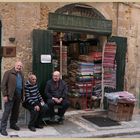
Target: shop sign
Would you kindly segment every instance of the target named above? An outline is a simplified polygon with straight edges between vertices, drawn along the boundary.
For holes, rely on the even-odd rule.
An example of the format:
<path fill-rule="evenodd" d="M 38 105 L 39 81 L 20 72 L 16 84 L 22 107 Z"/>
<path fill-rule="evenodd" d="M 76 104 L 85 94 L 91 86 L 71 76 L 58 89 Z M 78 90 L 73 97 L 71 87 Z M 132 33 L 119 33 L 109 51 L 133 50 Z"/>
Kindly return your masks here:
<path fill-rule="evenodd" d="M 47 55 L 43 54 L 41 56 L 41 63 L 51 63 L 51 55 Z"/>
<path fill-rule="evenodd" d="M 16 57 L 16 47 L 12 46 L 2 46 L 0 49 L 0 56 L 3 57 Z"/>
<path fill-rule="evenodd" d="M 49 29 L 58 30 L 73 31 L 77 31 L 90 33 L 94 33 L 106 35 L 110 35 L 112 32 L 112 22 L 111 20 L 99 19 L 84 17 L 72 15 L 68 15 L 53 13 L 49 13 L 49 20 L 48 27 Z"/>

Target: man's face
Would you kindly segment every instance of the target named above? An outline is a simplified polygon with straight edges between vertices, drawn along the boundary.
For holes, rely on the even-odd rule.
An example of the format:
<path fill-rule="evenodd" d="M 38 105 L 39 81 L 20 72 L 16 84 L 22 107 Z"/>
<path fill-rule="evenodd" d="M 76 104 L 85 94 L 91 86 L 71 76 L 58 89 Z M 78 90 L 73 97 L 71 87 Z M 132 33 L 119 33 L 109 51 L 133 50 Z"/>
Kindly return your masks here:
<path fill-rule="evenodd" d="M 21 71 L 23 66 L 21 62 L 16 62 L 15 67 L 15 71 L 17 72 Z"/>
<path fill-rule="evenodd" d="M 29 79 L 31 84 L 34 85 L 36 84 L 37 79 L 35 75 L 31 75 Z"/>
<path fill-rule="evenodd" d="M 57 74 L 53 74 L 53 79 L 55 82 L 59 81 L 60 77 L 61 76 Z"/>

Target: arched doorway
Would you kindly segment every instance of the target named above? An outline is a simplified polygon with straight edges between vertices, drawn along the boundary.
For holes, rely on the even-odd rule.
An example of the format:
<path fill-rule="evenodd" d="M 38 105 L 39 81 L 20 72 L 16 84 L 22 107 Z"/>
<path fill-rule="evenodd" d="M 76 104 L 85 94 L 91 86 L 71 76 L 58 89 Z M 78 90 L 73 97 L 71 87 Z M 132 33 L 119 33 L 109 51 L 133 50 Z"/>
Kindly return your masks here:
<path fill-rule="evenodd" d="M 70 97 L 71 95 L 76 97 L 78 97 L 75 102 L 72 106 L 76 107 L 77 108 L 87 108 L 85 106 L 81 105 L 83 101 L 83 94 L 85 97 L 85 92 L 91 95 L 92 90 L 93 86 L 93 77 L 96 75 L 93 75 L 93 71 L 88 70 L 90 71 L 76 73 L 77 70 L 72 68 L 71 65 L 76 65 L 77 61 L 82 64 L 83 60 L 88 66 L 86 67 L 92 67 L 92 61 L 91 61 L 89 56 L 92 52 L 96 51 L 96 54 L 98 54 L 100 58 L 98 58 L 98 63 L 96 60 L 96 66 L 100 67 L 99 73 L 96 74 L 97 78 L 95 82 L 97 83 L 94 88 L 95 88 L 96 92 L 98 89 L 98 100 L 94 106 L 98 105 L 99 108 L 100 103 L 97 103 L 99 101 L 100 102 L 100 98 L 102 90 L 101 89 L 102 73 L 101 54 L 102 56 L 103 45 L 108 36 L 111 34 L 111 28 L 112 30 L 111 24 L 112 26 L 111 21 L 105 19 L 105 17 L 98 11 L 94 8 L 92 6 L 81 3 L 73 3 L 75 4 L 64 5 L 66 6 L 60 8 L 55 11 L 54 17 L 50 17 L 49 20 L 49 29 L 52 29 L 54 33 L 53 37 L 54 37 L 53 51 L 55 52 L 55 62 L 59 61 L 56 68 L 55 69 L 60 71 L 62 74 L 62 78 L 68 83 L 70 91 Z M 51 20 L 56 25 L 51 24 Z M 85 84 L 87 87 L 87 89 L 84 88 Z M 56 24 L 58 21 L 58 25 Z M 89 90 L 91 91 L 86 91 Z"/>

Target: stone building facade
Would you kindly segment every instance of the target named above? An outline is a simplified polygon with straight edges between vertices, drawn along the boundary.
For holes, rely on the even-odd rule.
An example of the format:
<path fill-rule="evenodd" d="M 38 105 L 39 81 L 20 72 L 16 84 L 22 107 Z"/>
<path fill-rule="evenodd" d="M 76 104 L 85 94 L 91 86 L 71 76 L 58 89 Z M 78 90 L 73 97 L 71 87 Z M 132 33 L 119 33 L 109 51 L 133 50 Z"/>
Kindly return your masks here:
<path fill-rule="evenodd" d="M 16 59 L 21 59 L 24 64 L 25 77 L 29 71 L 32 71 L 32 33 L 33 29 L 47 29 L 48 21 L 48 12 L 55 12 L 57 9 L 72 3 L 60 2 L 38 3 L 40 2 L 34 3 L 29 2 L 19 3 L 15 2 L 11 3 L 6 2 L 6 3 L 2 2 L 0 5 L 0 19 L 2 24 L 1 33 L 1 46 L 4 47 L 8 46 L 12 47 L 16 47 L 16 57 L 2 57 L 1 68 L 1 77 L 7 69 L 11 68 L 14 64 Z M 84 4 L 86 4 L 91 6 L 97 10 L 107 19 L 112 21 L 112 35 L 126 37 L 127 39 L 127 55 L 126 59 L 125 78 L 125 90 L 135 94 L 139 101 L 140 87 L 140 62 L 139 64 L 140 56 L 140 24 L 140 20 L 139 15 L 140 11 L 140 7 L 139 3 L 115 2 L 116 3 L 110 2 L 100 2 L 102 3 L 94 2 L 89 2 Z M 10 42 L 8 38 L 15 38 L 15 42 Z"/>

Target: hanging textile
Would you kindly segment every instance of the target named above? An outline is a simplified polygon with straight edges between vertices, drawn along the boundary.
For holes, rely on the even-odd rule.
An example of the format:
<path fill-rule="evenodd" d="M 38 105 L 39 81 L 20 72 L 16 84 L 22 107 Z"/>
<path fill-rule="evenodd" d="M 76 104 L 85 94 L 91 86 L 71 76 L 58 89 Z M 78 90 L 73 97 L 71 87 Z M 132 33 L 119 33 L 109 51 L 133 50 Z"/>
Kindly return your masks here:
<path fill-rule="evenodd" d="M 108 90 L 108 93 L 110 90 L 110 92 L 116 89 L 116 64 L 115 60 L 116 50 L 117 47 L 115 42 L 108 42 L 105 46 L 104 54 L 103 65 L 104 71 L 104 75 L 103 79 L 104 85 L 105 90 Z"/>

